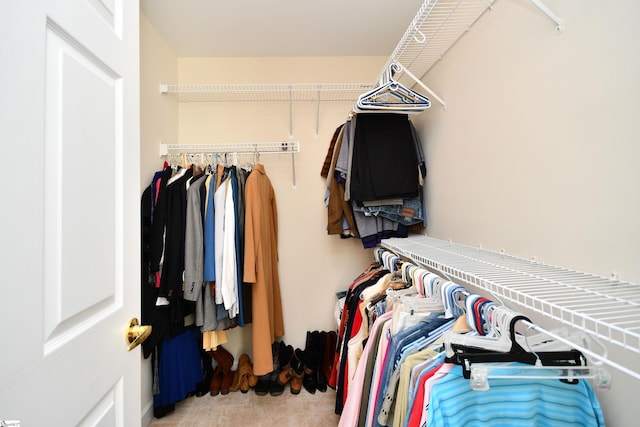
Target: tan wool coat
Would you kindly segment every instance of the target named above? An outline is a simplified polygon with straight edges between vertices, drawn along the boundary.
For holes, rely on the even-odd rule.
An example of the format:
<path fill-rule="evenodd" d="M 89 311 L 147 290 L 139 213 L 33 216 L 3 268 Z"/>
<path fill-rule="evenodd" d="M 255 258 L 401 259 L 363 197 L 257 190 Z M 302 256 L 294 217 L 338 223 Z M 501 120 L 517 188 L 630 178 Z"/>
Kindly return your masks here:
<path fill-rule="evenodd" d="M 253 333 L 252 337 L 253 355 L 253 369 L 255 375 L 264 375 L 274 370 L 271 346 L 275 339 L 284 335 L 284 326 L 278 269 L 277 237 L 278 233 L 277 223 L 278 219 L 276 202 L 274 190 L 262 164 L 256 164 L 246 181 L 245 188 L 246 211 L 245 220 L 244 282 L 252 284 L 252 297 Z"/>

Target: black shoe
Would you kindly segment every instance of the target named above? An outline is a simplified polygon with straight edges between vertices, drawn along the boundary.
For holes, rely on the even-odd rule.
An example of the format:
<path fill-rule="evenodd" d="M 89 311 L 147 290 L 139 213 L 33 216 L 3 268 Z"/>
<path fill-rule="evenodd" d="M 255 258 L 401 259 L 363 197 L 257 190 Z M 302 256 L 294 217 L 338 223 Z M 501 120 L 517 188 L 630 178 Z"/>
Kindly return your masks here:
<path fill-rule="evenodd" d="M 256 386 L 254 388 L 255 393 L 260 396 L 266 395 L 269 391 L 270 387 L 270 374 L 266 374 L 266 375 L 259 376 L 258 379 Z"/>
<path fill-rule="evenodd" d="M 327 381 L 324 373 L 322 368 L 323 364 L 325 349 L 326 332 L 322 331 L 318 333 L 317 340 L 316 344 L 319 357 L 318 366 L 316 370 L 316 387 L 318 391 L 322 392 L 326 392 L 327 388 Z"/>
<path fill-rule="evenodd" d="M 197 397 L 201 397 L 209 393 L 210 391 L 210 380 L 204 380 L 196 384 L 195 396 Z"/>
<path fill-rule="evenodd" d="M 280 371 L 276 370 L 269 374 L 269 392 L 271 396 L 277 396 L 282 394 L 284 390 L 284 385 L 280 384 L 278 380 L 278 378 Z"/>
<path fill-rule="evenodd" d="M 307 336 L 306 345 L 304 353 L 304 370 L 305 374 L 303 380 L 303 386 L 310 394 L 315 394 L 317 387 L 317 373 L 320 363 L 321 358 L 318 352 L 318 342 L 319 334 L 318 330 L 313 332 L 307 332 Z"/>

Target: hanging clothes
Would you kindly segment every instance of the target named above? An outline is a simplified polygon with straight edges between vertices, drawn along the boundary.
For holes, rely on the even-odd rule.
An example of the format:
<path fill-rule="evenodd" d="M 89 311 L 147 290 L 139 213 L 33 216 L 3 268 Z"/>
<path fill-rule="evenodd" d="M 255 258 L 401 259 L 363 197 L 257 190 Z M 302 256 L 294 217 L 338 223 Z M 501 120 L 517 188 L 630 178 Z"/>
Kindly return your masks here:
<path fill-rule="evenodd" d="M 253 324 L 253 352 L 254 374 L 258 376 L 267 374 L 273 371 L 272 344 L 276 338 L 284 335 L 284 326 L 278 269 L 278 222 L 275 192 L 262 164 L 256 164 L 246 181 L 245 188 L 245 206 L 246 210 L 245 227 L 244 281 L 252 284 Z"/>
<path fill-rule="evenodd" d="M 350 199 L 362 202 L 398 198 L 414 197 L 419 195 L 419 180 L 418 157 L 410 123 L 407 115 L 401 114 L 370 113 L 357 115 L 353 142 L 350 187 Z"/>
<path fill-rule="evenodd" d="M 322 174 L 327 180 L 327 192 L 325 204 L 328 211 L 328 220 L 327 231 L 329 235 L 333 235 L 338 234 L 344 237 L 359 237 L 357 233 L 357 229 L 354 218 L 351 204 L 345 198 L 345 182 L 343 177 L 336 167 L 341 148 L 347 146 L 348 142 L 344 134 L 346 126 L 341 125 L 334 134 L 328 155 L 329 159 L 325 174 L 323 166 Z"/>
<path fill-rule="evenodd" d="M 334 132 L 321 174 L 327 178 L 327 187 L 325 199 L 328 215 L 327 234 L 340 234 L 341 238 L 356 237 L 361 239 L 364 248 L 373 248 L 384 239 L 394 237 L 407 237 L 411 227 L 426 227 L 425 197 L 423 193 L 426 168 L 422 147 L 416 131 L 407 114 L 387 113 L 359 113 L 352 116 Z"/>
<path fill-rule="evenodd" d="M 161 284 L 158 297 L 167 301 L 170 307 L 172 328 L 178 333 L 182 332 L 184 328 L 184 318 L 196 308 L 189 302 L 183 299 L 182 285 L 183 283 L 186 217 L 186 188 L 188 180 L 193 176 L 193 168 L 181 169 L 182 174 L 178 177 L 170 179 L 167 185 L 167 219 L 165 227 L 165 237 Z"/>
<path fill-rule="evenodd" d="M 183 297 L 189 301 L 199 301 L 202 296 L 204 256 L 203 209 L 201 198 L 201 187 L 206 182 L 207 175 L 201 174 L 194 178 L 187 191 L 187 201 L 185 231 L 185 243 L 184 290 Z"/>
<path fill-rule="evenodd" d="M 367 268 L 349 288 L 339 327 L 336 412 L 341 414 L 339 426 L 393 427 L 514 425 L 559 426 L 604 426 L 604 419 L 600 405 L 589 383 L 583 379 L 564 381 L 547 376 L 532 380 L 529 376 L 493 378 L 488 392 L 472 390 L 465 359 L 475 355 L 482 362 L 511 360 L 511 366 L 542 360 L 542 371 L 548 365 L 581 366 L 583 358 L 576 350 L 544 351 L 550 337 L 531 342 L 529 353 L 516 343 L 521 339 L 503 328 L 513 328 L 514 322 L 527 319 L 513 311 L 467 291 L 462 287 L 431 272 L 403 261 L 392 253 L 378 248 L 375 262 Z M 363 287 L 363 277 L 371 277 L 371 271 L 386 268 L 386 274 L 374 284 Z M 491 352 L 498 337 L 509 339 L 511 350 L 497 354 Z M 392 278 L 401 278 L 409 287 L 394 288 Z M 458 346 L 452 356 L 447 356 L 453 342 Z M 472 347 L 460 346 L 457 342 L 473 343 Z M 369 332 L 363 339 L 363 331 Z M 367 307 L 358 306 L 358 301 Z"/>
<path fill-rule="evenodd" d="M 203 378 L 200 354 L 200 347 L 197 336 L 199 332 L 196 328 L 190 327 L 174 337 L 170 337 L 163 340 L 159 353 L 158 376 L 160 385 L 158 392 L 154 396 L 154 407 L 161 407 L 174 404 L 179 401 L 184 400 L 188 395 L 196 390 L 196 386 Z"/>
<path fill-rule="evenodd" d="M 462 377 L 462 366 L 454 366 L 443 378 L 433 384 L 430 396 L 427 427 L 463 426 L 510 425 L 533 425 L 543 427 L 604 426 L 605 422 L 600 405 L 593 391 L 587 382 L 582 380 L 575 384 L 567 384 L 554 379 L 538 379 L 534 382 L 528 379 L 494 379 L 489 390 L 481 392 L 470 391 L 469 380 Z"/>
<path fill-rule="evenodd" d="M 253 330 L 255 358 L 270 372 L 274 367 L 266 364 L 262 343 L 267 343 L 268 360 L 271 364 L 271 344 L 276 336 L 282 336 L 284 331 L 277 263 L 277 212 L 274 191 L 262 165 L 256 165 L 251 172 L 244 169 L 220 165 L 203 173 L 195 168 L 169 167 L 166 163 L 163 169 L 155 173 L 152 182 L 145 190 L 141 199 L 142 263 L 141 287 L 143 323 L 153 325 L 152 334 L 143 344 L 144 357 L 152 357 L 154 412 L 158 417 L 171 411 L 174 403 L 200 387 L 205 368 L 202 363 L 202 349 L 213 350 L 227 341 L 226 329 L 251 323 L 254 318 L 260 321 Z"/>

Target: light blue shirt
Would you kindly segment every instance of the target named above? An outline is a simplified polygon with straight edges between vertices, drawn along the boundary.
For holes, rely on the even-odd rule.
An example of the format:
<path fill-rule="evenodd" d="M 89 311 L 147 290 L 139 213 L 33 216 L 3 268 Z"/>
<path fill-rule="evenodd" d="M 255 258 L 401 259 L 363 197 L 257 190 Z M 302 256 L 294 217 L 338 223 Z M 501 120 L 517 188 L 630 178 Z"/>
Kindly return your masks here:
<path fill-rule="evenodd" d="M 468 427 L 508 427 L 525 426 L 550 427 L 605 426 L 604 419 L 600 405 L 588 382 L 581 380 L 576 384 L 568 384 L 556 379 L 540 379 L 498 378 L 490 379 L 490 389 L 486 391 L 473 391 L 468 380 L 463 377 L 461 367 L 457 366 L 434 385 L 430 397 L 427 427 L 463 426 Z"/>

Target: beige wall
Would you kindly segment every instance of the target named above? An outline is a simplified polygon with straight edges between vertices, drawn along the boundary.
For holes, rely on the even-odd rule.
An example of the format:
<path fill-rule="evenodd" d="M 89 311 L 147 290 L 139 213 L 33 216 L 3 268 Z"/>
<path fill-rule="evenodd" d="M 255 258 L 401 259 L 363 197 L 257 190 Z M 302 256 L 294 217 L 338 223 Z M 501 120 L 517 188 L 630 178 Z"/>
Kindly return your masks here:
<path fill-rule="evenodd" d="M 177 81 L 177 56 L 151 25 L 145 16 L 140 14 L 140 95 L 141 113 L 140 122 L 141 138 L 140 142 L 141 158 L 140 183 L 141 193 L 150 183 L 154 172 L 162 167 L 162 162 L 159 156 L 159 141 L 172 141 L 177 138 L 178 130 L 178 111 L 176 99 L 159 95 L 159 84 Z M 142 388 L 141 395 L 143 411 L 142 425 L 147 425 L 151 421 L 153 397 L 151 386 L 151 373 L 150 360 L 143 360 L 142 367 Z"/>
<path fill-rule="evenodd" d="M 307 330 L 331 330 L 336 328 L 334 317 L 335 293 L 346 289 L 351 282 L 374 258 L 370 251 L 365 251 L 359 240 L 345 240 L 326 234 L 326 210 L 323 203 L 325 183 L 319 175 L 334 129 L 346 119 L 353 102 L 328 102 L 320 104 L 319 133 L 316 137 L 317 106 L 311 102 L 293 102 L 293 136 L 289 139 L 290 119 L 288 102 L 226 102 L 222 103 L 179 103 L 179 144 L 200 144 L 285 141 L 290 140 L 300 141 L 300 153 L 295 155 L 295 189 L 293 185 L 293 171 L 291 155 L 262 155 L 260 159 L 275 188 L 279 219 L 279 264 L 286 335 L 284 341 L 303 349 Z M 210 83 L 223 84 L 372 82 L 386 59 L 378 57 L 349 58 L 179 58 L 179 83 Z M 243 351 L 251 352 L 251 326 L 230 331 L 228 348 L 238 356 Z"/>
<path fill-rule="evenodd" d="M 141 15 L 140 26 L 141 60 L 140 59 L 141 76 L 140 80 L 141 96 L 141 190 L 149 185 L 153 175 L 162 165 L 159 155 L 159 143 L 175 143 L 178 136 L 178 103 L 174 97 L 160 95 L 160 84 L 176 82 L 178 77 L 177 55 L 142 13 Z"/>
<path fill-rule="evenodd" d="M 640 16 L 640 4 L 630 1 L 609 3 L 603 8 L 599 2 L 577 1 L 547 1 L 566 22 L 566 30 L 557 36 L 552 22 L 526 2 L 501 2 L 478 22 L 424 79 L 447 103 L 446 112 L 436 106 L 421 117 L 429 170 L 428 191 L 429 233 L 433 236 L 504 251 L 508 253 L 607 276 L 615 272 L 623 280 L 640 281 L 640 228 L 638 224 L 640 209 L 640 169 L 636 166 L 640 155 L 640 102 L 640 50 L 635 46 L 640 34 L 635 19 Z"/>
<path fill-rule="evenodd" d="M 640 69 L 639 30 L 640 3 L 632 1 L 602 2 L 571 0 L 546 0 L 546 4 L 565 20 L 565 31 L 557 35 L 552 22 L 526 1 L 499 1 L 423 80 L 448 103 L 445 111 L 436 105 L 419 119 L 428 165 L 428 231 L 431 236 L 483 247 L 591 273 L 608 276 L 615 272 L 622 280 L 640 282 L 640 189 L 640 169 L 637 164 L 640 157 Z M 640 383 L 610 369 L 614 377 L 612 390 L 599 393 L 609 425 L 636 425 L 635 393 Z M 638 369 L 640 358 L 610 347 L 609 355 Z M 538 313 L 531 318 L 545 322 Z"/>

